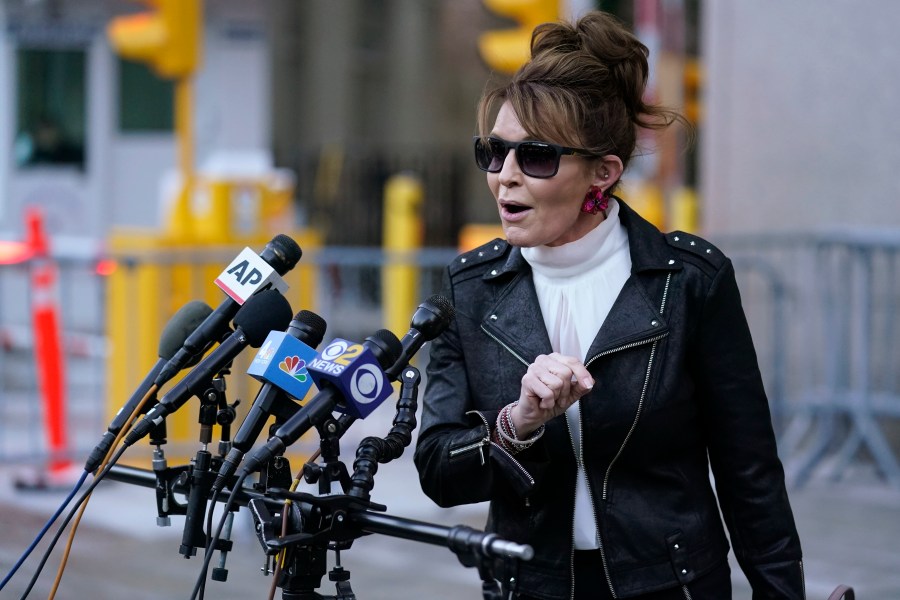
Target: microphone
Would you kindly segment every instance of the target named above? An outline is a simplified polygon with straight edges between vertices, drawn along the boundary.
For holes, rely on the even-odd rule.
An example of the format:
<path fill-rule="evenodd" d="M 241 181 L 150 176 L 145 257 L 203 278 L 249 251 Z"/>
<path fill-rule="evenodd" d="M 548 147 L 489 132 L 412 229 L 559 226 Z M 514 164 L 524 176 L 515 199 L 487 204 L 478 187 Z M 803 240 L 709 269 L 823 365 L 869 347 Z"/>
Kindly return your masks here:
<path fill-rule="evenodd" d="M 408 364 L 412 358 L 421 348 L 425 342 L 433 340 L 447 329 L 455 316 L 455 310 L 451 302 L 443 296 L 437 294 L 430 297 L 418 306 L 411 319 L 410 329 L 401 341 L 402 351 L 399 359 L 390 367 L 384 371 L 392 381 L 396 381 L 402 371 Z"/>
<path fill-rule="evenodd" d="M 304 329 L 289 326 L 285 332 L 271 332 L 249 367 L 247 373 L 270 387 L 275 387 L 301 401 L 312 386 L 313 381 L 308 371 L 308 365 L 317 355 L 314 347 L 321 343 L 326 326 L 324 320 L 310 311 L 304 311 L 296 315 L 292 323 L 303 324 L 302 319 L 308 319 L 310 315 L 319 321 L 312 324 L 317 328 L 313 329 L 306 323 Z M 311 338 L 311 345 L 306 341 Z"/>
<path fill-rule="evenodd" d="M 212 343 L 220 339 L 228 329 L 228 322 L 233 319 L 243 303 L 254 294 L 266 289 L 274 288 L 282 291 L 286 289 L 286 284 L 279 277 L 292 269 L 303 255 L 299 245 L 287 235 L 279 234 L 272 239 L 258 256 L 246 247 L 219 276 L 215 282 L 229 297 L 222 302 L 184 342 L 182 346 L 158 375 L 155 382 L 158 386 L 162 386 L 187 364 L 193 355 L 200 354 Z"/>
<path fill-rule="evenodd" d="M 291 309 L 287 300 L 276 290 L 265 290 L 252 296 L 238 311 L 234 318 L 235 330 L 162 398 L 129 433 L 122 444 L 129 446 L 145 436 L 167 416 L 182 406 L 193 395 L 201 393 L 207 389 L 212 376 L 221 370 L 236 357 L 248 345 L 257 348 L 261 345 L 270 331 L 284 329 L 291 318 Z"/>
<path fill-rule="evenodd" d="M 285 394 L 302 400 L 312 385 L 312 380 L 305 366 L 317 355 L 314 348 L 322 342 L 327 324 L 318 314 L 303 310 L 296 315 L 285 332 L 271 332 L 248 369 L 248 373 L 264 382 L 232 442 L 232 447 L 221 466 L 213 490 L 221 489 L 227 478 L 234 474 L 245 453 L 251 449 L 271 414 L 286 401 Z"/>
<path fill-rule="evenodd" d="M 320 354 L 322 362 L 318 368 L 313 365 L 320 359 L 315 359 L 310 363 L 309 370 L 321 391 L 281 426 L 263 447 L 257 449 L 245 462 L 242 473 L 248 474 L 257 470 L 274 456 L 281 453 L 311 428 L 327 417 L 335 408 L 350 413 L 357 410 L 368 414 L 393 391 L 382 369 L 395 363 L 402 351 L 400 342 L 393 333 L 387 330 L 379 330 L 362 344 L 351 344 L 345 340 L 337 339 L 330 343 Z"/>
<path fill-rule="evenodd" d="M 365 418 L 393 392 L 390 382 L 374 353 L 364 345 L 336 338 L 311 361 L 308 368 L 313 380 L 321 391 L 329 385 L 336 387 L 343 401 L 338 403 L 335 408 L 356 418 Z M 398 353 L 394 352 L 393 356 L 397 357 Z"/>
<path fill-rule="evenodd" d="M 125 404 L 118 411 L 98 444 L 88 457 L 84 471 L 94 472 L 109 451 L 116 437 L 125 425 L 127 421 L 149 390 L 162 369 L 183 345 L 186 339 L 214 310 L 203 301 L 192 301 L 181 307 L 170 319 L 164 328 L 160 338 L 158 353 L 159 359 Z"/>

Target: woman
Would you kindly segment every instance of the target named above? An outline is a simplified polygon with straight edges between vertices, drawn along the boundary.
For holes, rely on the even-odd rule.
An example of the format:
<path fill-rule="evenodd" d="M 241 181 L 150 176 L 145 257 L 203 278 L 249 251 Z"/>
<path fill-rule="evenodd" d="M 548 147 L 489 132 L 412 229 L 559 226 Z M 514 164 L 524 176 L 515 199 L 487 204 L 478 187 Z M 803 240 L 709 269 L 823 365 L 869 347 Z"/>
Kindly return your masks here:
<path fill-rule="evenodd" d="M 804 598 L 800 546 L 776 449 L 767 401 L 730 261 L 705 240 L 679 232 L 665 236 L 612 194 L 633 153 L 638 129 L 667 127 L 679 116 L 641 100 L 648 75 L 647 48 L 610 15 L 594 11 L 573 24 L 544 24 L 534 30 L 531 59 L 506 86 L 486 93 L 480 104 L 476 159 L 496 200 L 505 236 L 459 257 L 446 269 L 444 291 L 458 309 L 454 325 L 432 344 L 422 421 L 415 458 L 424 491 L 441 507 L 490 500 L 488 528 L 505 538 L 533 546 L 536 557 L 520 566 L 518 598 L 726 599 L 732 597 L 722 512 L 738 560 L 754 590 L 753 598 Z M 709 481 L 711 465 L 719 503 Z"/>

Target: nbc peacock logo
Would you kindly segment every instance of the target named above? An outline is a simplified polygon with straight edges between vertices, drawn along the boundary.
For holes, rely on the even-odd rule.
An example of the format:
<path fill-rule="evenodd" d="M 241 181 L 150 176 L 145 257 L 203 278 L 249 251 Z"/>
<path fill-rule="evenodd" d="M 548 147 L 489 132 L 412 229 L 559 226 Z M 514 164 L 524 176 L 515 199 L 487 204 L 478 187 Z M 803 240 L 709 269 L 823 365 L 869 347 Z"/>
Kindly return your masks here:
<path fill-rule="evenodd" d="M 279 364 L 279 368 L 300 382 L 305 383 L 308 377 L 308 372 L 306 368 L 306 362 L 297 355 L 285 357 Z"/>

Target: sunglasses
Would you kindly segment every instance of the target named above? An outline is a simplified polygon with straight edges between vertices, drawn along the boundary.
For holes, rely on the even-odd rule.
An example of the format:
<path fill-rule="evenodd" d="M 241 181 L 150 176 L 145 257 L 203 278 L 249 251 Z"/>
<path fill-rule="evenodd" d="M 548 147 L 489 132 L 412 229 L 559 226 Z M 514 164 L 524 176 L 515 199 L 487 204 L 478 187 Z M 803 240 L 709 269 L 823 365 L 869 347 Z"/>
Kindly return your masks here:
<path fill-rule="evenodd" d="M 561 155 L 578 155 L 590 157 L 596 156 L 585 150 L 561 146 L 547 142 L 535 141 L 526 141 L 512 142 L 493 137 L 484 139 L 475 135 L 474 140 L 475 162 L 479 169 L 491 173 L 500 172 L 510 149 L 514 150 L 519 167 L 525 175 L 536 178 L 549 178 L 557 175 Z"/>

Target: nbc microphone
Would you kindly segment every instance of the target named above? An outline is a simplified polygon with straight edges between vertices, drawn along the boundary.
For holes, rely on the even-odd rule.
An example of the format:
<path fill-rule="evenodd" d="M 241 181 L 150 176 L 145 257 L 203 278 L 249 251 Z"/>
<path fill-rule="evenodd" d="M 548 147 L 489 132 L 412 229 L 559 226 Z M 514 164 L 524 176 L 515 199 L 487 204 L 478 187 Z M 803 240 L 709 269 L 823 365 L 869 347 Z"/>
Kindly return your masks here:
<path fill-rule="evenodd" d="M 234 318 L 235 330 L 162 398 L 132 429 L 125 438 L 123 444 L 128 447 L 145 436 L 168 415 L 182 406 L 191 396 L 206 391 L 211 378 L 228 364 L 248 345 L 257 348 L 261 345 L 270 331 L 284 329 L 291 319 L 291 309 L 287 300 L 276 290 L 265 290 L 251 296 L 240 308 Z"/>
<path fill-rule="evenodd" d="M 251 364 L 248 373 L 264 382 L 232 442 L 232 447 L 221 466 L 212 490 L 220 490 L 227 478 L 233 475 L 244 455 L 256 441 L 270 415 L 276 414 L 277 419 L 285 419 L 282 413 L 289 403 L 292 411 L 295 407 L 286 396 L 302 400 L 312 385 L 312 379 L 307 369 L 308 363 L 316 357 L 315 347 L 321 343 L 326 329 L 326 322 L 317 314 L 305 310 L 296 314 L 285 332 L 271 332 Z"/>
<path fill-rule="evenodd" d="M 394 392 L 383 369 L 395 363 L 402 353 L 400 341 L 389 330 L 379 330 L 361 345 L 337 338 L 329 343 L 316 358 L 309 363 L 308 369 L 320 391 L 278 429 L 265 445 L 249 456 L 242 469 L 243 473 L 252 473 L 274 456 L 282 452 L 310 429 L 321 422 L 336 409 L 358 417 L 365 417 Z"/>
<path fill-rule="evenodd" d="M 252 295 L 264 290 L 273 288 L 282 292 L 288 288 L 280 276 L 291 270 L 303 255 L 299 245 L 287 235 L 279 234 L 270 241 L 259 255 L 246 247 L 217 278 L 215 282 L 228 296 L 185 341 L 183 345 L 160 372 L 155 381 L 158 386 L 162 386 L 187 364 L 192 357 L 203 352 L 211 344 L 219 340 L 228 330 L 228 322 L 232 320 L 241 307 Z"/>

